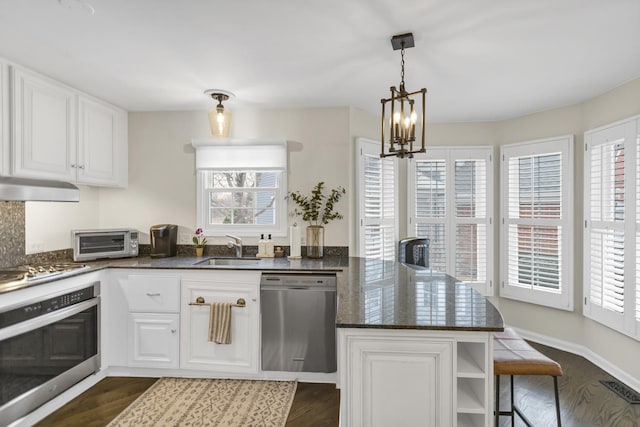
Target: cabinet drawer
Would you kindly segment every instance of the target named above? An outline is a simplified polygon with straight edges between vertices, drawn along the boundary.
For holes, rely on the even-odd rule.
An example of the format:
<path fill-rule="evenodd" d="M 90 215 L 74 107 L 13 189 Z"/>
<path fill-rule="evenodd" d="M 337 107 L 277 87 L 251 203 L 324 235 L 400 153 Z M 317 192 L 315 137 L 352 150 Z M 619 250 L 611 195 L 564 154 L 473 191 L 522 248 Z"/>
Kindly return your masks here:
<path fill-rule="evenodd" d="M 130 312 L 179 312 L 180 302 L 180 276 L 174 276 L 136 275 L 130 275 L 124 290 Z"/>

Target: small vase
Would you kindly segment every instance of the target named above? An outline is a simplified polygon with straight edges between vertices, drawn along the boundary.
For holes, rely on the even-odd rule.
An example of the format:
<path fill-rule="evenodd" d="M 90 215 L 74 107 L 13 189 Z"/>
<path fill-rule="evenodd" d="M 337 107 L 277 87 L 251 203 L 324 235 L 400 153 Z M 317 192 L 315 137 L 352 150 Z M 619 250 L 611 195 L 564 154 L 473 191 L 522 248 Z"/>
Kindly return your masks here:
<path fill-rule="evenodd" d="M 311 226 L 307 226 L 306 233 L 306 237 L 307 257 L 312 258 L 323 258 L 324 236 L 324 226 Z"/>
<path fill-rule="evenodd" d="M 204 248 L 202 247 L 196 247 L 195 250 L 196 257 L 202 257 L 203 255 Z"/>

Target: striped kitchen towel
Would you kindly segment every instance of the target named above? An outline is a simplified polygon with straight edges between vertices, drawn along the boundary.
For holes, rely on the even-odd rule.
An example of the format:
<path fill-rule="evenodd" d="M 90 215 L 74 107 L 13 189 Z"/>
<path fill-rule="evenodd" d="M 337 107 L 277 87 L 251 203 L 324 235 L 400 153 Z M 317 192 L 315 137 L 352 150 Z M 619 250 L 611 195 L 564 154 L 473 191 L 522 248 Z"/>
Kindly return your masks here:
<path fill-rule="evenodd" d="M 232 303 L 227 303 L 215 302 L 210 304 L 209 340 L 210 341 L 220 344 L 231 344 L 231 313 Z"/>

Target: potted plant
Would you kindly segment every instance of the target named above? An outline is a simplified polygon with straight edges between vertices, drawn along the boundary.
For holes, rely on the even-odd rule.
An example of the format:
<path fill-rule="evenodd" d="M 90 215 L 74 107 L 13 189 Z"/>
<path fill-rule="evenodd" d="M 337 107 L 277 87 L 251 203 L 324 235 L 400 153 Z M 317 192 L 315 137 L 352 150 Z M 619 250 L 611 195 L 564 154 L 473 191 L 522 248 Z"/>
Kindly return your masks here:
<path fill-rule="evenodd" d="M 303 220 L 308 222 L 306 236 L 307 256 L 313 258 L 320 258 L 323 256 L 324 238 L 324 226 L 331 221 L 344 218 L 342 214 L 335 210 L 335 206 L 346 192 L 346 190 L 340 186 L 330 190 L 328 195 L 323 194 L 324 182 L 317 182 L 310 195 L 303 195 L 298 191 L 290 192 L 289 196 L 297 205 L 293 212 L 294 215 L 301 216 Z"/>
<path fill-rule="evenodd" d="M 202 228 L 197 228 L 195 231 L 195 236 L 193 236 L 192 240 L 195 246 L 195 248 L 196 256 L 199 257 L 203 256 L 204 249 L 207 243 L 207 239 L 203 236 L 203 232 Z"/>

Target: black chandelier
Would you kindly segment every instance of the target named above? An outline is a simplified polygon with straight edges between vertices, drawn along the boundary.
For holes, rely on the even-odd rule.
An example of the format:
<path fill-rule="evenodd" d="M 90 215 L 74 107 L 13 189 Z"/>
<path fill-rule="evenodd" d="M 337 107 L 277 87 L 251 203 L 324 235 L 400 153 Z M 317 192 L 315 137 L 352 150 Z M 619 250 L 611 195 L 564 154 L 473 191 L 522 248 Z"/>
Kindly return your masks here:
<path fill-rule="evenodd" d="M 398 90 L 395 86 L 390 87 L 391 98 L 381 99 L 382 109 L 381 142 L 381 152 L 380 157 L 396 156 L 400 158 L 412 158 L 414 153 L 425 153 L 425 127 L 426 87 L 414 92 L 407 92 L 405 88 L 404 73 L 404 52 L 406 48 L 414 47 L 413 33 L 392 36 L 391 43 L 394 50 L 401 50 L 401 82 Z M 418 133 L 420 142 L 416 144 L 416 129 L 418 122 L 420 116 Z M 389 131 L 385 130 L 385 123 L 389 123 Z M 389 140 L 385 144 L 385 136 L 388 132 Z M 386 109 L 387 103 L 390 103 L 390 109 Z M 385 115 L 389 110 L 389 117 Z"/>

